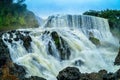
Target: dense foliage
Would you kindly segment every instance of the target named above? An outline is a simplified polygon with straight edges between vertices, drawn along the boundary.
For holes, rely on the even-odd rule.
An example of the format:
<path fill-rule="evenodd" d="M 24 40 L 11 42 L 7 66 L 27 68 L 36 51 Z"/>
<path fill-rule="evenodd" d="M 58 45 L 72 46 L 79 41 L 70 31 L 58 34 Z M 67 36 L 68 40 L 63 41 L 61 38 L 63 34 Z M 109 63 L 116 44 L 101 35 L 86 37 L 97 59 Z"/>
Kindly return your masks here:
<path fill-rule="evenodd" d="M 0 26 L 7 26 L 13 24 L 19 24 L 23 25 L 24 24 L 24 20 L 22 15 L 26 9 L 26 5 L 21 3 L 19 0 L 17 3 L 13 3 L 13 0 L 1 0 L 0 3 Z"/>
<path fill-rule="evenodd" d="M 31 26 L 38 26 L 37 23 L 38 22 L 34 19 L 32 18 L 34 18 L 34 14 L 26 9 L 26 5 L 24 3 L 25 0 L 16 0 L 16 2 L 13 0 L 0 0 L 0 29 L 1 31 L 4 27 L 4 29 L 9 28 L 17 27 L 26 26 L 30 26 L 27 24 L 35 23 L 33 24 L 36 24 Z"/>

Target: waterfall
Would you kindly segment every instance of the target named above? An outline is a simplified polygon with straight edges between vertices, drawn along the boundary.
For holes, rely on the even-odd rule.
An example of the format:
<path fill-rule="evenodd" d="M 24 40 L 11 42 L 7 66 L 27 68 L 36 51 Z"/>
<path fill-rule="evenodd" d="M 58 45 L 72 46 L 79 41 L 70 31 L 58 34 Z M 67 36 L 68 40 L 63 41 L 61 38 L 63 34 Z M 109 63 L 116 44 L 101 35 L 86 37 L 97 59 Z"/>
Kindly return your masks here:
<path fill-rule="evenodd" d="M 16 64 L 21 65 L 26 69 L 27 74 L 26 77 L 33 76 L 37 76 L 45 78 L 47 78 L 47 80 L 56 80 L 56 78 L 55 78 L 59 72 L 59 71 L 68 66 L 73 66 L 79 68 L 82 73 L 96 72 L 102 69 L 105 69 L 111 72 L 117 71 L 116 70 L 120 67 L 118 66 L 114 66 L 114 60 L 117 55 L 119 44 L 118 40 L 113 37 L 110 31 L 107 19 L 100 18 L 98 17 L 78 15 L 55 15 L 48 17 L 48 18 L 42 27 L 34 29 L 19 29 L 15 31 L 4 33 L 2 38 L 4 42 L 8 47 L 10 52 L 11 57 L 14 63 L 18 63 Z"/>
<path fill-rule="evenodd" d="M 109 25 L 107 19 L 105 19 L 97 17 L 82 15 L 61 15 L 63 16 L 59 15 L 54 15 L 49 17 L 48 18 L 48 19 L 44 25 L 44 27 L 55 27 L 59 28 L 64 27 L 68 27 L 72 29 L 76 29 L 75 28 L 80 30 L 81 31 L 88 37 L 89 37 L 89 36 L 92 32 L 92 36 L 93 35 L 97 38 L 101 40 L 111 39 L 109 37 L 109 36 L 113 37 L 112 36 L 109 30 Z"/>

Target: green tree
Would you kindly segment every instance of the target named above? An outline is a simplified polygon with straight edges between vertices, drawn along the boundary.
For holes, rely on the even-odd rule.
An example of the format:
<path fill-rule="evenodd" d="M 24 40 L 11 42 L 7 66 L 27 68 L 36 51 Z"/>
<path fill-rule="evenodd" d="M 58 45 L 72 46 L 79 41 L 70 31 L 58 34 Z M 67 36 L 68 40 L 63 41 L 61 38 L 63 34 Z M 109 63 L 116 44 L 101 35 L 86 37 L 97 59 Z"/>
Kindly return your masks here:
<path fill-rule="evenodd" d="M 23 15 L 26 10 L 26 6 L 23 2 L 26 0 L 17 0 L 17 3 L 14 3 L 14 0 L 0 0 L 0 27 L 6 26 L 10 26 L 14 24 L 14 23 L 19 24 L 23 23 L 25 22 L 21 22 L 21 19 L 20 16 Z M 23 17 L 22 17 L 22 19 L 25 19 Z M 22 20 L 23 21 L 25 20 Z"/>

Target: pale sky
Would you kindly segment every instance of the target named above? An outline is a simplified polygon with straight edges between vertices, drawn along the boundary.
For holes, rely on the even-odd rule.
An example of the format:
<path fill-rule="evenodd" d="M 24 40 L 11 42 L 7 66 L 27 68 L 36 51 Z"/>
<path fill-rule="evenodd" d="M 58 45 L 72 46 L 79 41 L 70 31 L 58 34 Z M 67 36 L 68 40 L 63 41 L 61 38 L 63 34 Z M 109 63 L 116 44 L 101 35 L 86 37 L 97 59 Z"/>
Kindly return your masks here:
<path fill-rule="evenodd" d="M 112 9 L 119 9 L 120 11 L 120 0 L 26 0 L 25 3 L 27 4 L 27 8 L 32 11 L 37 15 L 41 17 L 46 17 L 50 15 L 57 14 L 81 14 L 86 11 L 91 10 L 97 10 Z"/>

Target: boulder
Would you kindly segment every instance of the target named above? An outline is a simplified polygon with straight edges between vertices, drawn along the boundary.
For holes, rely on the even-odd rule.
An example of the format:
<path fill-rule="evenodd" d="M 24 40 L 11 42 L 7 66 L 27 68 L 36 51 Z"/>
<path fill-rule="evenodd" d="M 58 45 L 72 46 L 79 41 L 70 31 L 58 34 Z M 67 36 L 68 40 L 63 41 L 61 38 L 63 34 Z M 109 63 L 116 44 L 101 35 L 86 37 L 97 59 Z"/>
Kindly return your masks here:
<path fill-rule="evenodd" d="M 59 72 L 59 73 L 57 77 L 58 80 L 79 80 L 80 78 L 80 74 L 81 74 L 79 70 L 80 69 L 78 69 L 75 67 L 68 67 Z"/>
<path fill-rule="evenodd" d="M 57 32 L 56 33 L 55 31 L 51 33 L 51 36 L 54 41 L 55 44 L 57 49 L 58 49 L 61 61 L 62 60 L 64 60 L 69 59 L 71 52 L 70 53 L 70 48 L 68 47 L 68 43 L 60 36 L 59 36 Z"/>
<path fill-rule="evenodd" d="M 79 80 L 103 80 L 103 76 L 107 74 L 107 71 L 105 70 L 101 70 L 98 72 L 86 73 L 82 73 Z"/>
<path fill-rule="evenodd" d="M 105 74 L 103 77 L 103 80 L 117 80 L 116 75 L 113 73 L 107 73 L 109 74 Z"/>
<path fill-rule="evenodd" d="M 89 37 L 89 39 L 92 43 L 96 45 L 100 45 L 100 40 L 94 37 Z"/>
<path fill-rule="evenodd" d="M 59 72 L 58 77 L 57 75 L 57 80 L 120 80 L 120 69 L 114 73 L 109 72 L 111 73 L 109 73 L 108 74 L 106 70 L 101 70 L 98 72 L 86 73 L 82 73 L 78 71 L 80 70 L 75 67 L 68 67 Z"/>

